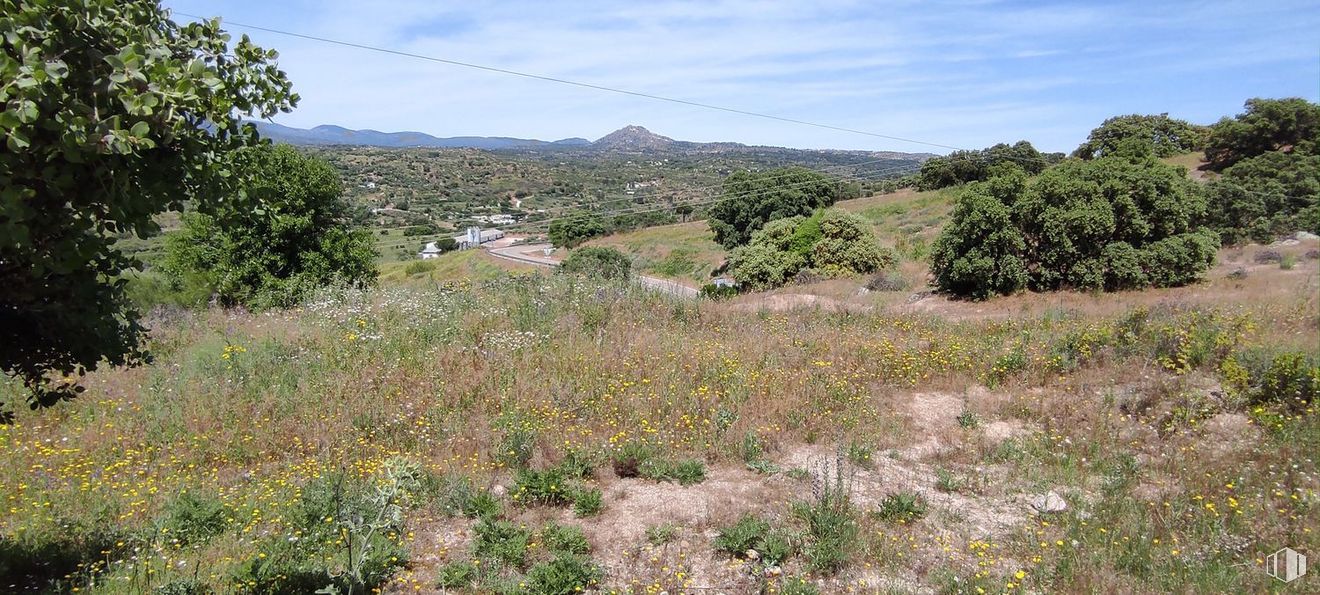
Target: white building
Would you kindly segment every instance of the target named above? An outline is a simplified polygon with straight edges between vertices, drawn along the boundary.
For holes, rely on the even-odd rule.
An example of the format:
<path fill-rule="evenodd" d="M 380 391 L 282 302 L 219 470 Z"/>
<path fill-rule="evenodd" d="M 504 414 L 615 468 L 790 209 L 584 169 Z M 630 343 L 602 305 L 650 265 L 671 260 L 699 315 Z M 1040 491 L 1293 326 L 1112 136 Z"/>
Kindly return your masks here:
<path fill-rule="evenodd" d="M 453 238 L 459 249 L 466 249 L 478 247 L 482 244 L 503 238 L 506 235 L 504 231 L 496 229 L 482 230 L 478 226 L 468 227 L 465 234 Z"/>
<path fill-rule="evenodd" d="M 422 251 L 418 253 L 418 257 L 423 260 L 438 258 L 442 251 L 437 246 L 435 242 L 428 242 Z"/>

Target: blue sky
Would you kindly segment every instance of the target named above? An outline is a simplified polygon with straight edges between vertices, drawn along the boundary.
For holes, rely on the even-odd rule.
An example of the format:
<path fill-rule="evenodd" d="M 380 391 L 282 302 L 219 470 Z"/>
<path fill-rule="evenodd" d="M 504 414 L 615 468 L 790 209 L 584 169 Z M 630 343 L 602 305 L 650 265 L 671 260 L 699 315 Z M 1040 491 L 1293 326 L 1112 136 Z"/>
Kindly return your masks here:
<path fill-rule="evenodd" d="M 1238 112 L 1247 97 L 1303 96 L 1315 102 L 1320 92 L 1320 1 L 1191 2 L 1150 0 L 1136 2 L 858 1 L 767 2 L 750 0 L 573 2 L 529 1 L 494 2 L 301 0 L 164 0 L 173 10 L 352 42 L 967 148 L 1026 139 L 1044 150 L 1070 151 L 1107 116 L 1130 113 L 1163 113 L 1204 124 Z M 441 136 L 478 135 L 554 139 L 577 136 L 593 139 L 630 123 L 682 140 L 728 141 L 793 147 L 945 152 L 929 147 L 569 87 L 229 27 L 281 52 L 280 62 L 303 99 L 298 110 L 275 121 L 300 128 L 326 123 L 388 131 L 415 130 Z"/>

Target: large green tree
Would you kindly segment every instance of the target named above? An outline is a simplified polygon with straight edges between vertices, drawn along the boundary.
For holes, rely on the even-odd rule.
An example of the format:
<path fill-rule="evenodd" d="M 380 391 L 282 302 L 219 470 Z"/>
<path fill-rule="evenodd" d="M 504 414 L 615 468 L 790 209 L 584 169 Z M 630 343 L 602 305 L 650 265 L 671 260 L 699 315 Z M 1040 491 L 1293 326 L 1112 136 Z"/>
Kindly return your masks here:
<path fill-rule="evenodd" d="M 573 248 L 592 238 L 607 234 L 607 228 L 605 223 L 597 214 L 582 211 L 570 214 L 552 221 L 548 228 L 547 235 L 552 244 L 557 247 Z"/>
<path fill-rule="evenodd" d="M 1262 243 L 1303 230 L 1320 233 L 1320 156 L 1296 151 L 1289 152 L 1273 151 L 1242 160 L 1222 171 L 1222 175 L 1206 184 L 1205 191 L 1209 204 L 1208 221 L 1226 243 L 1237 243 L 1249 238 Z"/>
<path fill-rule="evenodd" d="M 796 217 L 775 220 L 754 232 L 749 243 L 732 251 L 729 257 L 729 270 L 738 282 L 752 289 L 766 289 L 783 285 L 805 268 L 824 276 L 837 277 L 868 273 L 895 265 L 897 258 L 893 252 L 879 245 L 869 225 L 861 216 L 830 208 L 808 218 Z"/>
<path fill-rule="evenodd" d="M 365 286 L 375 280 L 375 252 L 369 231 L 349 225 L 349 206 L 343 196 L 343 186 L 337 171 L 322 159 L 300 153 L 288 145 L 263 146 L 242 150 L 233 161 L 249 177 L 241 192 L 262 206 L 255 209 L 237 200 L 203 212 L 184 215 L 184 229 L 167 236 L 165 271 L 178 283 L 202 283 L 225 305 L 241 305 L 257 309 L 293 306 L 318 287 L 338 282 Z"/>
<path fill-rule="evenodd" d="M 1036 174 L 1062 159 L 1063 155 L 1055 153 L 1047 154 L 1040 152 L 1027 141 L 1023 140 L 1013 144 L 1000 143 L 984 149 L 956 151 L 946 156 L 934 157 L 924 161 L 917 176 L 916 186 L 919 190 L 928 191 L 978 181 L 982 181 L 1003 173 L 1012 168 L 1018 168 L 1030 174 Z"/>
<path fill-rule="evenodd" d="M 858 188 L 832 179 L 822 174 L 801 167 L 789 167 L 757 172 L 737 172 L 726 178 L 723 184 L 721 198 L 708 212 L 708 221 L 718 243 L 729 249 L 748 243 L 754 232 L 775 219 L 809 215 L 814 211 L 831 205 L 836 201 L 854 197 L 860 192 Z"/>
<path fill-rule="evenodd" d="M 1090 132 L 1087 140 L 1074 151 L 1073 156 L 1085 159 L 1092 159 L 1115 153 L 1123 143 L 1134 140 L 1150 145 L 1153 152 L 1157 157 L 1168 157 L 1198 149 L 1204 142 L 1207 132 L 1206 127 L 1193 125 L 1186 121 L 1169 117 L 1165 114 L 1155 115 L 1132 114 L 1109 118 Z"/>
<path fill-rule="evenodd" d="M 1069 160 L 1029 181 L 1019 172 L 968 187 L 932 250 L 932 271 L 939 289 L 975 299 L 1026 288 L 1042 292 L 1064 288 L 1113 290 L 1186 284 L 1199 278 L 1211 264 L 1219 244 L 1218 236 L 1201 224 L 1207 212 L 1204 198 L 1182 169 L 1160 163 L 1147 143 L 1127 143 L 1119 151 L 1095 160 Z"/>
<path fill-rule="evenodd" d="M 1227 168 L 1243 160 L 1273 151 L 1296 152 L 1316 155 L 1320 136 L 1320 105 L 1300 98 L 1270 99 L 1252 98 L 1245 103 L 1245 112 L 1232 118 L 1226 117 L 1211 127 L 1205 150 L 1207 158 L 1214 169 Z"/>
<path fill-rule="evenodd" d="M 50 405 L 81 390 L 72 379 L 103 361 L 116 365 L 141 362 L 145 355 L 139 344 L 144 330 L 126 298 L 120 273 L 140 265 L 114 247 L 117 237 L 157 234 L 156 214 L 191 201 L 203 208 L 230 193 L 244 173 L 229 167 L 228 156 L 234 149 L 258 143 L 254 129 L 241 123 L 244 117 L 266 117 L 291 109 L 297 100 L 284 73 L 274 66 L 275 53 L 256 46 L 245 37 L 233 44 L 217 20 L 180 26 L 153 0 L 0 0 L 0 128 L 5 148 L 0 154 L 0 368 L 26 383 L 31 407 Z"/>

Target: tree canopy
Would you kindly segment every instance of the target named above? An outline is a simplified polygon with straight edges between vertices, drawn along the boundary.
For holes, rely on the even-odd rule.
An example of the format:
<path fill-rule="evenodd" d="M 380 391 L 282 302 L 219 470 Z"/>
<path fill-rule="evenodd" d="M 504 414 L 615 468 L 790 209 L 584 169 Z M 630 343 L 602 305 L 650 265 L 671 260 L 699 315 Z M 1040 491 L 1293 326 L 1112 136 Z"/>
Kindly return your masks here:
<path fill-rule="evenodd" d="M 264 146 L 243 150 L 234 162 L 250 176 L 242 191 L 263 206 L 255 210 L 236 200 L 202 213 L 185 214 L 183 229 L 166 237 L 167 255 L 164 270 L 178 283 L 200 283 L 209 288 L 223 305 L 256 308 L 293 306 L 319 286 L 339 282 L 366 286 L 375 279 L 374 248 L 368 230 L 352 228 L 347 221 L 349 210 L 338 173 L 325 161 L 298 152 L 288 145 Z"/>
<path fill-rule="evenodd" d="M 575 274 L 612 280 L 627 279 L 631 274 L 632 263 L 629 257 L 617 249 L 610 247 L 591 246 L 574 250 L 561 264 L 559 271 L 565 274 Z"/>
<path fill-rule="evenodd" d="M 1211 127 L 1205 150 L 1206 158 L 1214 169 L 1224 169 L 1246 159 L 1274 151 L 1297 152 L 1316 155 L 1316 146 L 1320 139 L 1320 105 L 1300 98 L 1270 99 L 1252 98 L 1245 103 L 1245 112 L 1232 118 L 1225 117 Z"/>
<path fill-rule="evenodd" d="M 1125 152 L 1089 161 L 1070 160 L 1047 170 L 1032 181 L 1018 171 L 967 187 L 932 250 L 932 269 L 937 286 L 943 291 L 978 299 L 1025 289 L 1044 291 L 1066 288 L 1114 290 L 1186 284 L 1199 278 L 1212 262 L 1219 243 L 1217 236 L 1201 224 L 1206 210 L 1205 200 L 1181 168 L 1161 164 L 1146 145 L 1144 151 Z"/>
<path fill-rule="evenodd" d="M 879 245 L 868 223 L 859 216 L 835 209 L 818 212 L 811 217 L 794 217 L 772 221 L 753 233 L 749 243 L 734 250 L 729 257 L 729 270 L 737 281 L 747 287 L 758 290 L 772 288 L 785 284 L 801 271 L 810 270 L 823 276 L 837 277 L 868 273 L 894 265 L 898 257 Z"/>
<path fill-rule="evenodd" d="M 1062 158 L 1062 154 L 1043 154 L 1027 141 L 1023 140 L 1011 145 L 1000 143 L 985 149 L 956 151 L 947 156 L 929 158 L 923 163 L 917 177 L 916 186 L 919 190 L 928 191 L 988 179 L 1003 172 L 1008 168 L 1017 167 L 1030 174 L 1036 174 Z"/>
<path fill-rule="evenodd" d="M 709 223 L 717 241 L 728 250 L 749 242 L 753 233 L 772 221 L 789 217 L 810 215 L 815 210 L 829 206 L 840 200 L 856 197 L 861 192 L 858 188 L 832 179 L 822 174 L 801 167 L 790 167 L 757 172 L 737 172 L 725 179 L 720 200 L 708 211 Z"/>
<path fill-rule="evenodd" d="M 1156 157 L 1168 157 L 1193 151 L 1201 147 L 1207 134 L 1205 127 L 1193 125 L 1186 121 L 1169 117 L 1165 114 L 1155 115 L 1132 114 L 1109 118 L 1091 132 L 1086 141 L 1076 149 L 1073 155 L 1083 159 L 1092 159 L 1112 154 L 1126 141 L 1135 140 L 1149 144 Z"/>
<path fill-rule="evenodd" d="M 606 225 L 600 217 L 590 213 L 582 212 L 569 215 L 553 221 L 549 225 L 547 235 L 552 244 L 557 247 L 573 248 L 590 239 L 606 233 Z"/>
<path fill-rule="evenodd" d="M 234 44 L 216 20 L 179 26 L 155 0 L 0 0 L 0 81 L 0 126 L 6 149 L 0 156 L 0 368 L 24 381 L 33 408 L 72 397 L 78 390 L 74 377 L 104 360 L 115 365 L 137 363 L 147 357 L 139 345 L 144 330 L 125 295 L 120 272 L 141 265 L 114 247 L 118 236 L 150 236 L 159 230 L 152 216 L 190 201 L 204 209 L 230 194 L 244 175 L 227 163 L 232 150 L 259 142 L 254 131 L 242 117 L 267 117 L 291 109 L 297 100 L 284 73 L 273 64 L 277 53 L 257 47 L 245 36 Z"/>

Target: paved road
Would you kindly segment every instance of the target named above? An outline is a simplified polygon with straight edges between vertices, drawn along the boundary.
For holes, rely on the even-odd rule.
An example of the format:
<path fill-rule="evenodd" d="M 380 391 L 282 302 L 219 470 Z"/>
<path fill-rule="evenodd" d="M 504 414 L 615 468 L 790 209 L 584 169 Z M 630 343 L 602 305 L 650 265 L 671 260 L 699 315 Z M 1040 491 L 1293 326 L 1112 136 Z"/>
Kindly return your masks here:
<path fill-rule="evenodd" d="M 555 267 L 559 265 L 558 261 L 541 255 L 544 249 L 552 247 L 548 244 L 529 244 L 487 249 L 489 253 L 498 258 L 540 266 Z M 680 297 L 695 298 L 699 296 L 699 291 L 695 288 L 681 284 L 671 280 L 639 275 L 635 278 L 638 283 L 646 287 Z"/>

